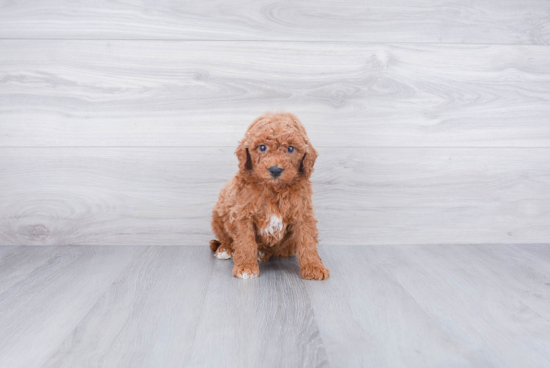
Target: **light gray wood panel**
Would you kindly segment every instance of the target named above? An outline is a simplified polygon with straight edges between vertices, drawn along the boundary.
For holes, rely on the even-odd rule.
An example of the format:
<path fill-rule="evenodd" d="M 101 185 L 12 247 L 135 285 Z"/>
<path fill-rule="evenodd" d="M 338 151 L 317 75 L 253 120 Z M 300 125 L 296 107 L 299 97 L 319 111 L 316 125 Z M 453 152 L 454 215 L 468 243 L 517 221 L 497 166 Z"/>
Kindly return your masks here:
<path fill-rule="evenodd" d="M 237 162 L 231 150 L 215 148 L 149 148 L 34 148 L 0 149 L 0 172 L 4 173 L 0 184 L 1 244 L 58 245 L 84 244 L 93 245 L 194 245 L 207 244 L 211 236 L 210 215 L 222 185 L 237 171 Z"/>
<path fill-rule="evenodd" d="M 546 44 L 550 43 L 550 22 L 547 16 L 550 9 L 548 2 L 543 0 L 515 1 L 511 0 L 499 1 L 495 0 L 471 2 L 434 0 L 430 1 L 417 0 L 404 2 L 398 0 L 382 1 L 325 1 L 313 3 L 305 0 L 288 2 L 267 0 L 257 1 L 179 1 L 175 0 L 149 2 L 137 1 L 111 2 L 107 1 L 81 2 L 52 0 L 46 1 L 3 1 L 0 13 L 0 37 L 13 38 L 179 39 L 268 40 L 321 40 L 387 42 L 499 43 Z"/>
<path fill-rule="evenodd" d="M 305 124 L 313 143 L 318 146 L 369 146 L 546 147 L 550 147 L 550 46 L 394 45 L 356 43 L 272 42 L 62 41 L 46 40 L 2 40 L 0 46 L 0 146 L 234 146 L 254 119 L 267 110 L 286 110 L 296 113 Z"/>
<path fill-rule="evenodd" d="M 184 362 L 191 354 L 199 318 L 204 312 L 204 302 L 214 262 L 211 251 L 206 247 L 151 247 L 133 259 L 129 267 L 120 274 L 109 289 L 98 301 L 85 317 L 78 323 L 59 348 L 42 367 L 182 367 Z"/>
<path fill-rule="evenodd" d="M 337 245 L 354 244 L 522 243 L 541 243 L 549 238 L 550 208 L 550 149 L 468 148 L 321 148 L 313 177 L 315 209 L 319 224 L 321 244 Z M 211 238 L 210 217 L 220 189 L 236 172 L 237 164 L 232 148 L 4 148 L 0 149 L 0 171 L 4 174 L 0 186 L 0 245 L 59 245 L 72 244 L 105 245 L 207 245 Z"/>
<path fill-rule="evenodd" d="M 385 367 L 546 367 L 550 364 L 549 276 L 550 245 L 406 245 L 320 247 L 320 255 L 332 274 L 328 280 L 321 282 L 301 280 L 297 258 L 271 260 L 260 264 L 261 275 L 258 279 L 242 280 L 230 276 L 233 262 L 216 260 L 207 247 L 20 247 L 0 247 L 0 253 L 11 256 L 2 259 L 3 278 L 19 277 L 18 264 L 33 252 L 41 252 L 46 262 L 20 281 L 0 294 L 0 365 L 8 367 L 134 367 L 138 366 L 187 367 L 278 367 L 338 366 Z"/>
<path fill-rule="evenodd" d="M 505 328 L 515 328 L 518 336 L 525 330 L 533 332 L 538 330 L 546 339 L 541 340 L 543 350 L 549 351 L 550 341 L 550 290 L 548 283 L 550 279 L 550 244 L 538 244 L 535 249 L 531 244 L 511 244 L 494 247 L 483 245 L 465 245 L 461 247 L 422 247 L 418 255 L 429 262 L 436 262 L 439 267 L 445 268 L 460 269 L 461 276 L 475 283 L 475 278 L 486 280 L 488 285 L 481 285 L 480 295 L 494 294 L 495 296 L 480 298 L 484 305 L 496 309 L 492 304 L 504 304 L 512 310 L 520 312 L 522 320 L 516 319 L 520 323 L 505 324 Z M 494 319 L 500 322 L 508 317 L 494 313 Z M 525 341 L 524 343 L 535 348 L 535 344 Z M 547 321 L 542 324 L 538 321 L 541 317 Z M 440 257 L 449 262 L 439 262 Z M 430 257 L 425 256 L 423 252 L 429 252 Z M 413 263 L 416 256 L 410 258 Z M 473 257 L 476 262 L 470 262 Z M 501 272 L 508 269 L 510 272 Z"/>
<path fill-rule="evenodd" d="M 305 283 L 329 360 L 338 366 L 347 367 L 468 367 L 482 366 L 477 358 L 479 346 L 469 344 L 460 337 L 448 332 L 445 327 L 432 318 L 404 288 L 400 285 L 392 274 L 381 267 L 381 262 L 369 256 L 373 247 L 364 246 L 322 247 L 320 253 L 324 263 L 331 271 L 330 278 L 320 283 L 310 282 Z M 411 245 L 406 248 L 413 252 L 417 246 Z M 385 245 L 388 250 L 395 250 L 395 246 Z M 388 261 L 394 260 L 390 253 Z"/>
<path fill-rule="evenodd" d="M 393 244 L 482 243 L 544 243 L 549 237 L 547 225 L 550 221 L 550 153 L 545 149 L 484 148 L 480 149 L 437 148 L 365 149 L 344 149 L 323 150 L 314 178 L 315 197 L 320 229 L 327 229 L 325 244 Z"/>
<path fill-rule="evenodd" d="M 216 260 L 205 302 L 205 307 L 201 317 L 192 349 L 192 358 L 184 363 L 187 367 L 327 367 L 328 363 L 324 346 L 319 333 L 309 299 L 299 272 L 299 266 L 296 257 L 286 259 L 277 259 L 264 263 L 260 263 L 260 278 L 245 280 L 232 277 L 233 261 Z"/>
<path fill-rule="evenodd" d="M 404 247 L 370 247 L 373 262 L 380 263 L 402 284 L 405 289 L 430 316 L 452 334 L 469 344 L 478 346 L 477 353 L 485 352 L 479 362 L 479 366 L 510 367 L 526 366 L 533 367 L 547 367 L 550 363 L 550 321 L 548 317 L 550 310 L 550 292 L 545 282 L 550 275 L 548 264 L 544 262 L 536 262 L 533 257 L 526 257 L 520 247 L 475 245 L 469 246 L 443 245 L 415 247 L 411 249 Z"/>
<path fill-rule="evenodd" d="M 24 278 L 0 294 L 0 364 L 4 367 L 37 367 L 41 365 L 85 315 L 118 275 L 130 261 L 137 248 L 131 247 L 61 247 L 52 249 L 48 261 L 31 272 Z M 15 278 L 18 271 L 12 267 Z"/>
<path fill-rule="evenodd" d="M 307 288 L 330 361 L 337 361 L 342 366 L 387 367 L 547 367 L 550 362 L 550 328 L 547 279 L 549 275 L 547 264 L 542 262 L 522 263 L 529 257 L 520 246 L 478 245 L 471 246 L 461 245 L 324 247 L 321 254 L 326 265 L 331 271 L 331 278 L 322 283 L 306 283 Z"/>
<path fill-rule="evenodd" d="M 522 249 L 535 255 L 538 259 L 545 260 L 550 262 L 550 247 L 547 246 L 547 244 L 531 244 L 527 245 L 523 245 Z"/>
<path fill-rule="evenodd" d="M 0 294 L 7 290 L 14 285 L 17 284 L 26 278 L 34 271 L 44 266 L 51 258 L 53 248 L 49 247 L 36 247 L 30 246 L 22 248 L 18 246 L 8 247 L 10 246 L 0 247 Z"/>

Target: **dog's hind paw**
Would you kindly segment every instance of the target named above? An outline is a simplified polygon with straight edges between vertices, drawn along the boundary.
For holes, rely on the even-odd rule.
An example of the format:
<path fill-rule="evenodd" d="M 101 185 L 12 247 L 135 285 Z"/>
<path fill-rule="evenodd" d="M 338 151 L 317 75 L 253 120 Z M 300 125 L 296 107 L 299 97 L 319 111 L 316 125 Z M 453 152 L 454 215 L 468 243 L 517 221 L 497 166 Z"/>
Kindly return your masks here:
<path fill-rule="evenodd" d="M 231 258 L 231 254 L 230 254 L 225 250 L 218 250 L 217 252 L 216 250 L 215 256 L 217 259 L 224 260 L 229 259 Z"/>
<path fill-rule="evenodd" d="M 221 244 L 217 250 L 216 249 L 215 256 L 216 258 L 222 260 L 230 259 L 232 256 L 232 252 L 230 248 L 228 246 Z"/>
<path fill-rule="evenodd" d="M 258 253 L 257 258 L 259 262 L 265 262 L 269 260 L 270 259 L 270 255 L 260 251 L 258 251 Z"/>

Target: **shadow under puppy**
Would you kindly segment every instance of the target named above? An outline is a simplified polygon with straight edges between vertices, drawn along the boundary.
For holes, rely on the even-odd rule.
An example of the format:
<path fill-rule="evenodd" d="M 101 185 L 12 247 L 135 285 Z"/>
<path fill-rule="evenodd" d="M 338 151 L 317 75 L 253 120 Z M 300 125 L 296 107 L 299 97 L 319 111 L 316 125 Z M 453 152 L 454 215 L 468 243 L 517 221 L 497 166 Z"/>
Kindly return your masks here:
<path fill-rule="evenodd" d="M 251 124 L 236 151 L 239 162 L 239 171 L 222 189 L 213 211 L 212 227 L 217 240 L 210 241 L 210 247 L 218 259 L 234 259 L 233 276 L 245 279 L 259 276 L 258 261 L 267 261 L 271 256 L 286 257 L 297 254 L 301 269 L 301 277 L 310 280 L 323 280 L 329 278 L 329 270 L 323 266 L 317 250 L 318 234 L 312 201 L 312 190 L 310 178 L 317 155 L 307 136 L 305 128 L 294 114 L 286 113 L 266 113 Z"/>

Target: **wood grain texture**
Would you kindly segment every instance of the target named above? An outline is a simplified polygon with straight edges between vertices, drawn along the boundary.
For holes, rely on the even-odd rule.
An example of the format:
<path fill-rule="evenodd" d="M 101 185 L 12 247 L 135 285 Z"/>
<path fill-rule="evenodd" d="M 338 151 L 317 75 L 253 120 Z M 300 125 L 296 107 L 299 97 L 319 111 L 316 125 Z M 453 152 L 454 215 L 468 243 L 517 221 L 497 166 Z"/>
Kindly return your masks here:
<path fill-rule="evenodd" d="M 541 243 L 549 238 L 550 206 L 550 150 L 541 148 L 526 149 L 496 148 L 321 148 L 313 177 L 315 205 L 321 244 L 336 245 L 361 244 L 516 243 Z M 207 245 L 211 238 L 210 217 L 220 189 L 237 171 L 237 163 L 232 148 L 99 148 L 0 148 L 0 171 L 3 175 L 0 185 L 0 245 L 17 245 Z"/>
<path fill-rule="evenodd" d="M 550 1 L 538 0 L 286 1 L 280 0 L 136 1 L 0 0 L 0 367 L 315 367 L 319 366 L 404 367 L 550 367 L 550 226 Z M 313 178 L 322 257 L 332 274 L 326 282 L 302 281 L 296 258 L 262 262 L 260 279 L 238 280 L 231 276 L 232 261 L 216 261 L 209 250 L 211 210 L 222 186 L 236 171 L 235 147 L 251 120 L 268 110 L 290 110 L 302 119 L 320 155 Z"/>
<path fill-rule="evenodd" d="M 300 276 L 298 262 L 296 258 L 278 259 L 260 264 L 260 278 L 243 280 L 232 277 L 233 260 L 216 260 L 215 265 L 193 347 L 191 359 L 184 364 L 187 367 L 325 367 L 329 365 L 324 347 L 303 281 Z"/>
<path fill-rule="evenodd" d="M 337 362 L 336 366 L 349 367 L 438 367 L 446 366 L 465 367 L 473 366 L 469 357 L 474 349 L 463 342 L 459 336 L 454 336 L 446 331 L 445 326 L 439 325 L 395 279 L 393 275 L 382 268 L 379 261 L 373 260 L 370 254 L 370 247 L 364 246 L 323 247 L 321 254 L 324 263 L 331 271 L 331 278 L 321 283 L 305 283 L 330 361 Z M 388 250 L 395 250 L 395 246 L 385 245 Z M 413 252 L 416 246 L 412 245 L 407 247 Z"/>
<path fill-rule="evenodd" d="M 31 272 L 28 261 L 23 267 L 27 267 L 27 277 L 20 277 L 17 262 L 11 263 L 9 259 L 2 265 L 4 269 L 7 265 L 11 272 L 7 279 L 19 278 L 19 281 L 0 293 L 0 365 L 4 367 L 39 367 L 55 350 L 68 334 L 88 312 L 121 271 L 130 261 L 137 248 L 133 247 L 48 247 L 49 253 L 42 252 L 44 263 L 34 262 L 36 266 Z M 24 247 L 22 257 L 31 260 L 36 259 L 35 249 L 30 250 Z"/>
<path fill-rule="evenodd" d="M 545 244 L 527 244 L 522 247 L 522 249 L 533 254 L 541 260 L 543 260 L 550 261 L 550 251 L 549 247 Z"/>
<path fill-rule="evenodd" d="M 524 44 L 550 44 L 550 5 L 545 0 L 505 1 L 492 0 L 471 2 L 435 0 L 430 1 L 416 0 L 404 2 L 398 0 L 380 1 L 319 1 L 312 3 L 305 0 L 295 1 L 253 0 L 225 2 L 221 0 L 209 1 L 186 1 L 168 0 L 151 2 L 137 1 L 111 2 L 107 1 L 81 2 L 52 0 L 36 1 L 5 1 L 0 4 L 0 38 L 144 39 L 261 40 L 357 41 L 380 42 L 414 42 Z"/>
<path fill-rule="evenodd" d="M 27 246 L 22 249 L 18 246 L 4 246 L 0 248 L 0 295 L 4 292 L 28 277 L 32 272 L 41 267 L 49 261 L 52 254 L 52 247 L 43 247 Z"/>
<path fill-rule="evenodd" d="M 422 146 L 443 147 L 550 147 L 550 46 L 438 45 L 397 45 L 356 43 L 272 42 L 211 42 L 3 40 L 0 46 L 0 95 L 0 146 L 234 146 L 251 122 L 265 111 L 282 109 L 296 113 L 304 123 L 313 142 L 318 146 L 345 147 L 353 146 L 368 147 Z"/>
<path fill-rule="evenodd" d="M 99 367 L 182 367 L 185 360 L 190 357 L 200 316 L 204 314 L 204 302 L 214 262 L 210 249 L 199 247 L 147 247 L 146 251 L 139 253 L 113 283 L 67 337 L 56 352 L 52 354 L 42 367 Z"/>
<path fill-rule="evenodd" d="M 550 291 L 545 283 L 550 276 L 548 265 L 525 253 L 520 246 L 501 246 L 494 248 L 479 245 L 459 247 L 443 245 L 419 247 L 412 252 L 406 249 L 392 250 L 392 262 L 386 262 L 388 255 L 387 249 L 377 248 L 372 256 L 382 261 L 403 286 L 431 316 L 448 330 L 473 345 L 489 346 L 495 351 L 485 356 L 481 365 L 499 367 L 516 367 L 520 366 L 545 367 L 550 364 L 550 321 L 548 317 L 550 310 Z M 432 281 L 437 278 L 442 279 L 438 284 Z"/>
<path fill-rule="evenodd" d="M 258 279 L 242 280 L 231 277 L 232 260 L 215 260 L 208 247 L 1 247 L 0 269 L 7 280 L 19 278 L 19 282 L 0 293 L 0 366 L 5 367 L 132 367 L 151 366 L 174 367 L 351 367 L 547 367 L 550 363 L 550 335 L 549 244 L 358 246 L 320 247 L 320 254 L 332 275 L 324 282 L 306 281 L 300 278 L 297 258 L 275 259 L 260 265 L 261 275 Z M 41 258 L 43 263 L 22 277 L 18 267 L 25 258 Z"/>
<path fill-rule="evenodd" d="M 547 317 L 550 310 L 548 284 L 548 251 L 545 262 L 537 260 L 519 246 L 491 246 L 478 244 L 474 246 L 459 245 L 324 247 L 322 254 L 324 262 L 331 270 L 331 278 L 324 283 L 305 283 L 330 361 L 343 366 L 382 367 L 516 367 L 520 366 L 545 367 L 550 363 L 550 322 Z"/>

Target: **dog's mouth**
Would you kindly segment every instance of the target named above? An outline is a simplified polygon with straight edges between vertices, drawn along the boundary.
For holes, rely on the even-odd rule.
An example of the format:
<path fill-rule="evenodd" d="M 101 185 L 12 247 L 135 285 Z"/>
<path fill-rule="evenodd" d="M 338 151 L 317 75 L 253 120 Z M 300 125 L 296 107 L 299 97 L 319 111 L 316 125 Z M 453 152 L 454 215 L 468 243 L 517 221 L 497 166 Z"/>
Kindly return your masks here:
<path fill-rule="evenodd" d="M 285 181 L 282 177 L 282 175 L 277 176 L 269 175 L 266 179 L 267 182 L 273 184 L 273 185 L 277 185 L 281 184 Z"/>

